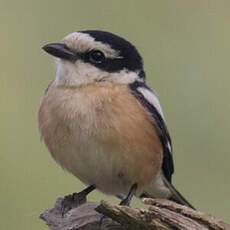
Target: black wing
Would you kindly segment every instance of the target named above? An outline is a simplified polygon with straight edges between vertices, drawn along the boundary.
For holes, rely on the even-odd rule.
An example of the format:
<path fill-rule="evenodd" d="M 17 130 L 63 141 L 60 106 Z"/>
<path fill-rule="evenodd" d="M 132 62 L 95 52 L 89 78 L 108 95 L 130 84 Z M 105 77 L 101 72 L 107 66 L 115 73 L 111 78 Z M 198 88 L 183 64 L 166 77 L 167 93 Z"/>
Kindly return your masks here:
<path fill-rule="evenodd" d="M 149 111 L 155 121 L 156 121 L 158 134 L 163 147 L 163 159 L 162 170 L 165 177 L 169 182 L 171 182 L 171 178 L 174 171 L 174 167 L 172 153 L 172 146 L 171 139 L 164 120 L 163 115 L 161 111 L 159 111 L 159 106 L 161 105 L 156 106 L 156 101 L 150 101 L 150 98 L 147 97 L 143 94 L 141 89 L 147 90 L 148 94 L 150 94 L 151 93 L 154 98 L 158 101 L 157 97 L 151 89 L 143 82 L 137 82 L 137 81 L 129 85 L 130 88 L 132 93 L 137 99 L 145 108 L 148 112 Z"/>

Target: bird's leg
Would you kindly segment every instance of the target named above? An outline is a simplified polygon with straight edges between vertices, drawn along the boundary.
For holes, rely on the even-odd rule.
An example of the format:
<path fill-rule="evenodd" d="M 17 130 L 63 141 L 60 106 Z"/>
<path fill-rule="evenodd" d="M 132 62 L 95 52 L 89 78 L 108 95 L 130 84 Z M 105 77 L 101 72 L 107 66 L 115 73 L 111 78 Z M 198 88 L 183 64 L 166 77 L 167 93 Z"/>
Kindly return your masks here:
<path fill-rule="evenodd" d="M 82 204 L 85 203 L 86 203 L 87 199 L 88 198 L 86 198 L 89 193 L 93 191 L 96 187 L 95 185 L 90 185 L 80 192 L 79 193 L 75 193 L 65 196 L 62 201 L 61 206 L 61 210 L 62 216 L 67 212 L 73 208 L 77 207 Z"/>
<path fill-rule="evenodd" d="M 117 198 L 121 200 L 125 199 L 126 196 L 122 194 L 119 194 L 115 196 L 117 197 Z"/>
<path fill-rule="evenodd" d="M 137 189 L 137 184 L 133 184 L 130 189 L 129 193 L 128 194 L 120 203 L 120 205 L 127 206 L 129 206 L 134 195 Z"/>
<path fill-rule="evenodd" d="M 115 196 L 117 196 L 117 198 L 121 199 L 120 205 L 127 206 L 129 206 L 133 196 L 134 196 L 135 193 L 137 189 L 137 184 L 133 184 L 131 187 L 129 192 L 127 196 L 125 198 L 124 196 L 119 194 Z M 102 217 L 100 219 L 100 226 L 101 226 L 103 222 L 107 217 L 108 216 L 102 215 Z"/>

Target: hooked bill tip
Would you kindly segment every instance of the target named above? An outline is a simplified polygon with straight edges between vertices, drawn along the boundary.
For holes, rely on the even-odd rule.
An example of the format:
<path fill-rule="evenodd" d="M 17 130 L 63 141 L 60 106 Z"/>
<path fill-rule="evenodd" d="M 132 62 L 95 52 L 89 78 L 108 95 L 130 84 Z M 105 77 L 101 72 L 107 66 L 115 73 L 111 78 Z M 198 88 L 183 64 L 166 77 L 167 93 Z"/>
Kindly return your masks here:
<path fill-rule="evenodd" d="M 42 49 L 51 55 L 59 58 L 68 60 L 72 60 L 76 59 L 76 55 L 68 48 L 66 44 L 62 43 L 50 43 L 43 46 Z"/>

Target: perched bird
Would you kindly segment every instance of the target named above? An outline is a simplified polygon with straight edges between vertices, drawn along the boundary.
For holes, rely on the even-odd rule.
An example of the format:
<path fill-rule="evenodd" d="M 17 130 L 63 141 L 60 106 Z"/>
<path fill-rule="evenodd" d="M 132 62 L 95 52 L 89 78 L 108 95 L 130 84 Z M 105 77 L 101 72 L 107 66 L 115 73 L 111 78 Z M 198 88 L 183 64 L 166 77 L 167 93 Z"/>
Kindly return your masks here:
<path fill-rule="evenodd" d="M 104 193 L 115 195 L 121 198 L 121 205 L 129 205 L 133 196 L 142 197 L 167 198 L 188 206 L 192 207 L 175 188 L 170 181 L 174 171 L 171 139 L 165 123 L 165 119 L 156 93 L 147 86 L 145 79 L 145 73 L 141 56 L 135 47 L 128 41 L 112 33 L 95 30 L 85 30 L 67 35 L 61 43 L 49 43 L 42 48 L 56 58 L 57 67 L 56 78 L 49 86 L 42 99 L 39 111 L 39 127 L 45 143 L 54 159 L 64 168 L 70 172 L 88 186 L 82 191 L 64 199 L 63 204 L 67 206 L 71 204 L 70 199 L 78 202 L 84 200 L 88 194 L 96 188 Z"/>

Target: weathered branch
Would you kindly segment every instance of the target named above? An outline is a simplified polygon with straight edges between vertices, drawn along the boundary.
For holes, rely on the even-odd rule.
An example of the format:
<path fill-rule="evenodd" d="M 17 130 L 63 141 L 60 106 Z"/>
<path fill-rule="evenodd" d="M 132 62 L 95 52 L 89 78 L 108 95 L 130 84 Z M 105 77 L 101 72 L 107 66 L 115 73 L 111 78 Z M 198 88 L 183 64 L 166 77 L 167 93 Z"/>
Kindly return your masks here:
<path fill-rule="evenodd" d="M 59 198 L 56 203 L 54 208 L 48 210 L 41 214 L 41 217 L 52 230 L 120 230 L 167 230 L 171 229 L 186 230 L 205 230 L 209 229 L 214 230 L 230 230 L 230 225 L 229 225 L 218 219 L 209 215 L 191 209 L 171 201 L 160 199 L 144 199 L 144 204 L 149 205 L 144 208 L 132 208 L 124 206 L 114 205 L 104 201 L 102 201 L 100 205 L 95 203 L 86 203 L 78 207 L 71 210 L 63 216 L 61 213 L 61 198 Z M 102 216 L 106 216 L 106 218 Z"/>

